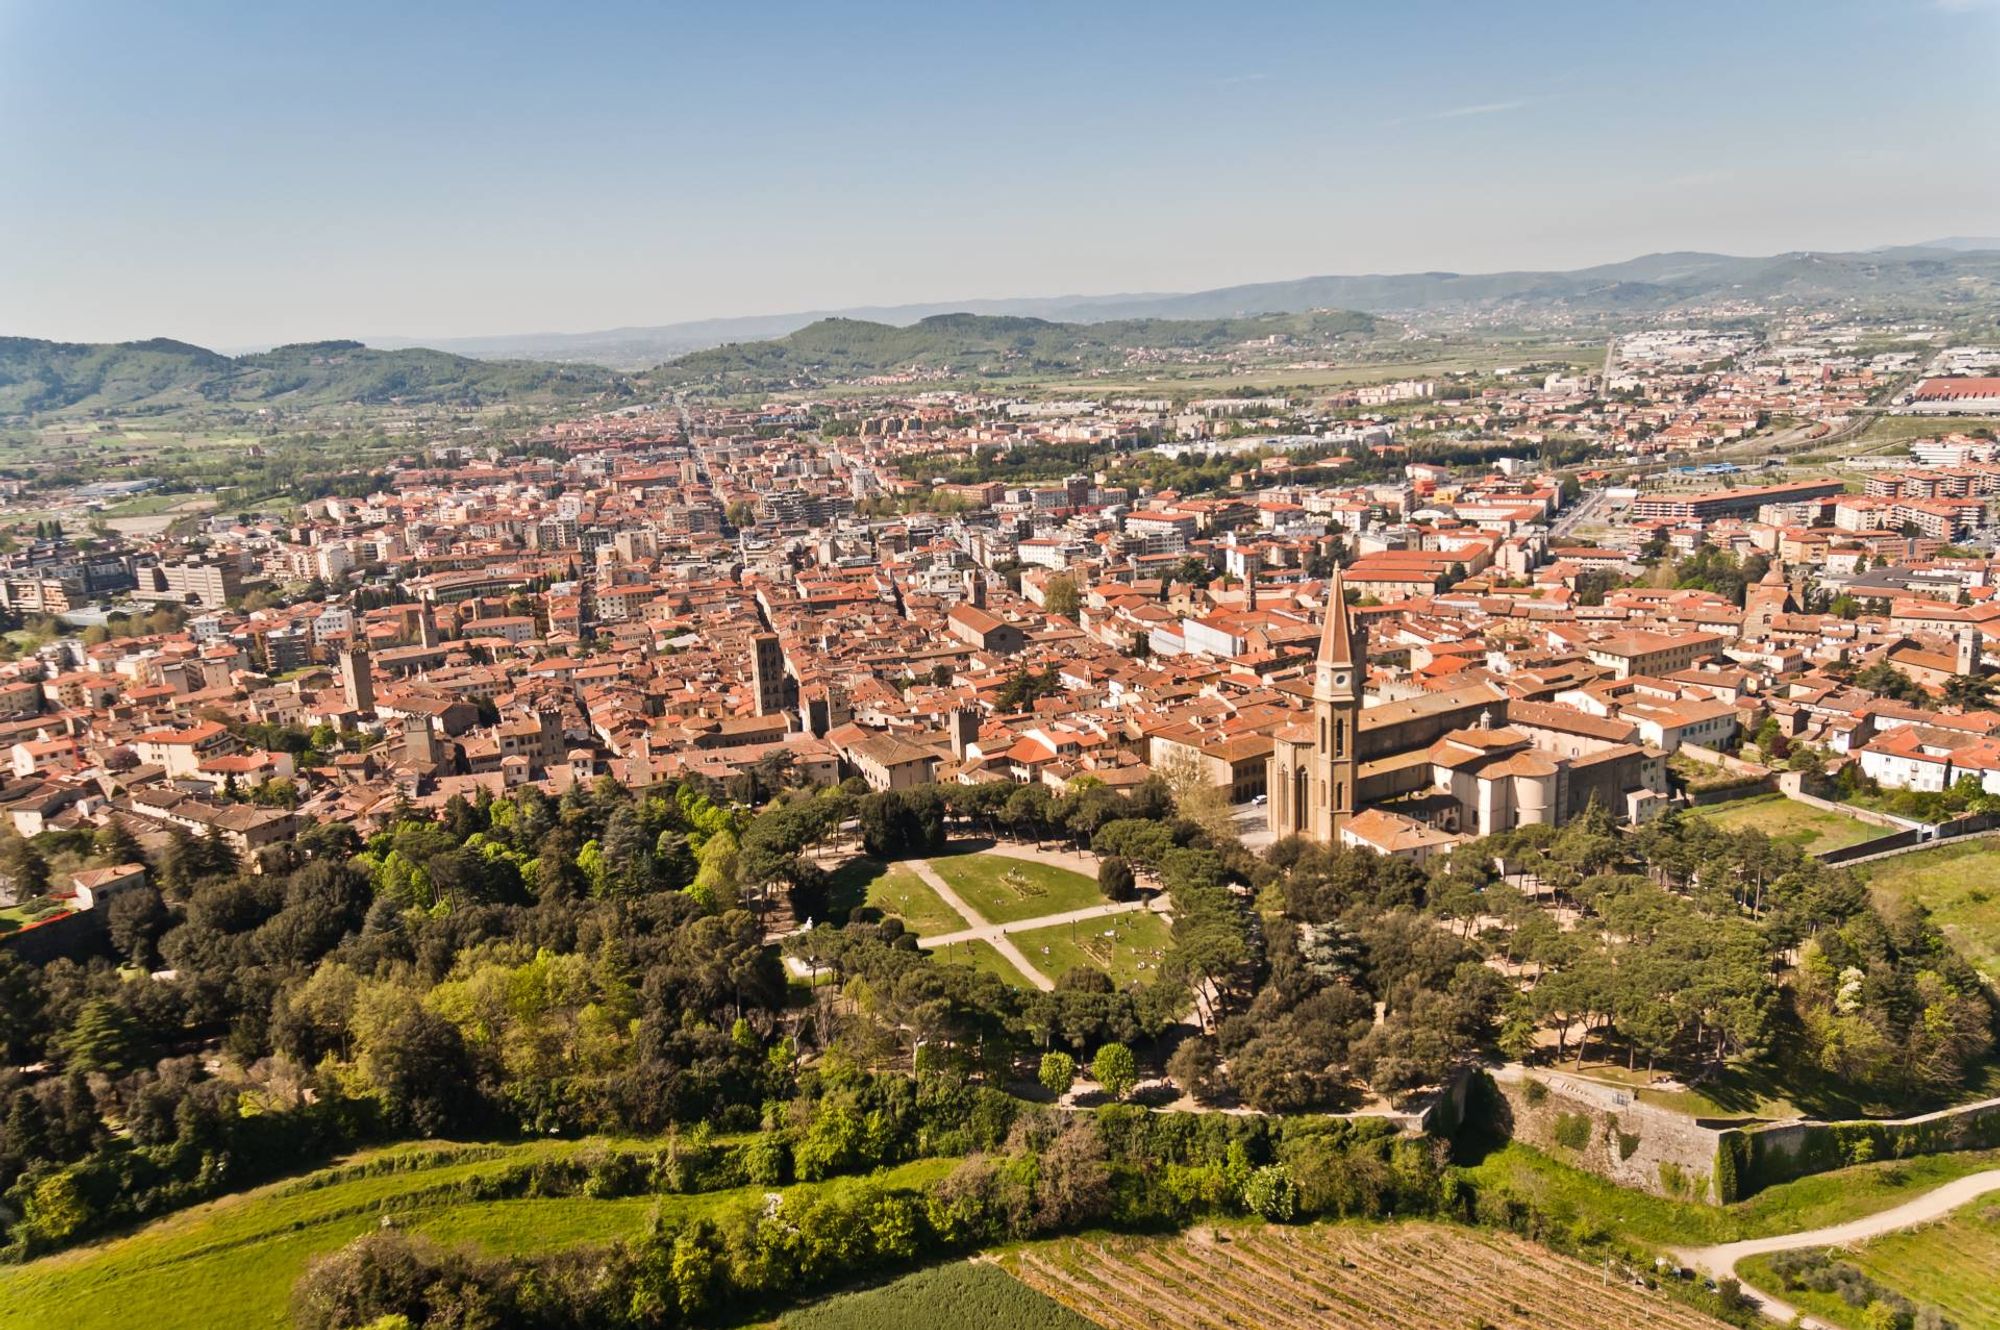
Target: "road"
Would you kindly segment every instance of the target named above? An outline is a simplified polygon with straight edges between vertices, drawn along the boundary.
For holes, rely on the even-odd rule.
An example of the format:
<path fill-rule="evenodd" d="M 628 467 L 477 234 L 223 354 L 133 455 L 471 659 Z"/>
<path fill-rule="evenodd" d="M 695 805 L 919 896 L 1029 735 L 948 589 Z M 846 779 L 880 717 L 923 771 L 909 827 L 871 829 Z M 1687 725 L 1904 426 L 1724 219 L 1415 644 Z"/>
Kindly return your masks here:
<path fill-rule="evenodd" d="M 1576 504 L 1559 514 L 1550 527 L 1550 538 L 1552 543 L 1558 543 L 1567 539 L 1573 531 L 1585 522 L 1599 520 L 1610 502 L 1608 493 L 1602 489 L 1587 491 Z"/>
<path fill-rule="evenodd" d="M 1687 1250 L 1676 1253 L 1682 1264 L 1715 1278 L 1732 1275 L 1738 1262 L 1756 1255 L 1805 1248 L 1850 1246 L 1884 1234 L 1938 1220 L 1990 1191 L 2000 1190 L 2000 1169 L 1991 1169 L 1946 1183 L 1900 1206 L 1842 1224 L 1794 1233 Z M 1790 1321 L 1800 1313 L 1780 1299 L 1745 1283 L 1742 1291 L 1756 1300 L 1767 1315 L 1779 1321 Z M 1841 1330 L 1808 1315 L 1797 1323 L 1815 1330 Z"/>

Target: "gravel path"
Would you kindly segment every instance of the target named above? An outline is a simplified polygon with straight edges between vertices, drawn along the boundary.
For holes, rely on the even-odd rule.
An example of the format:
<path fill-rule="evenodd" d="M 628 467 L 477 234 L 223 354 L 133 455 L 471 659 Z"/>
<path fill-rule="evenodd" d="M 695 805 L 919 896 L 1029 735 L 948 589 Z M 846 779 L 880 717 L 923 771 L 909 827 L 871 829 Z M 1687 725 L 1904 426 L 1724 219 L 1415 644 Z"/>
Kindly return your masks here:
<path fill-rule="evenodd" d="M 984 940 L 991 944 L 1025 977 L 1042 991 L 1053 991 L 1054 982 L 1034 966 L 1005 933 L 1004 926 L 987 923 L 983 916 L 951 888 L 926 859 L 903 861 L 956 912 L 974 927 L 943 937 L 948 940 Z M 936 946 L 937 938 L 927 942 Z M 926 944 L 927 940 L 919 939 L 920 944 Z"/>
<path fill-rule="evenodd" d="M 1863 1218 L 1813 1230 L 1686 1250 L 1676 1253 L 1683 1264 L 1715 1278 L 1733 1275 L 1736 1264 L 1748 1257 L 1803 1248 L 1851 1246 L 1888 1233 L 1941 1219 L 1952 1211 L 2000 1187 L 2000 1169 L 1991 1169 L 1948 1182 L 1899 1206 Z M 1742 1291 L 1757 1300 L 1766 1314 L 1783 1322 L 1800 1315 L 1797 1310 L 1774 1296 L 1745 1284 Z M 1827 1323 L 1805 1315 L 1799 1323 L 1814 1330 L 1839 1330 Z"/>

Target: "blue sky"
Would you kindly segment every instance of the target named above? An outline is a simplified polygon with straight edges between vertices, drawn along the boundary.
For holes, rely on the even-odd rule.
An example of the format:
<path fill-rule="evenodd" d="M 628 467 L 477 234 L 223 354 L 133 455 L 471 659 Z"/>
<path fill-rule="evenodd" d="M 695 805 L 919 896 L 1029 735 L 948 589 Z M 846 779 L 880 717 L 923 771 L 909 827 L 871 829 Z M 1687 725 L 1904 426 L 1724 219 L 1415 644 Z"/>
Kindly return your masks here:
<path fill-rule="evenodd" d="M 1113 4 L 454 3 L 0 2 L 0 334 L 99 339 L 167 335 L 224 347 L 310 338 L 580 330 L 716 316 L 972 297 L 1189 289 L 1318 273 L 1577 266 L 1675 247 L 1745 253 L 1867 247 L 1957 234 L 2000 235 L 2000 1 L 1948 0 L 1524 3 Z"/>

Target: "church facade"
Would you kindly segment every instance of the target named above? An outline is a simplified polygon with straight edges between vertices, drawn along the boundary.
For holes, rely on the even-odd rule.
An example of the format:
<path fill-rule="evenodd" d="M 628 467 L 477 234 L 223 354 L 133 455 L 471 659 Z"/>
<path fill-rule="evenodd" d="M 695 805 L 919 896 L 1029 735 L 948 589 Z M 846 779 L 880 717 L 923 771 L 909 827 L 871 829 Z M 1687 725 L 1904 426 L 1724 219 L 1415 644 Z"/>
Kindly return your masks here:
<path fill-rule="evenodd" d="M 1267 827 L 1274 836 L 1369 847 L 1388 853 L 1437 850 L 1440 834 L 1470 838 L 1534 824 L 1560 825 L 1595 802 L 1622 820 L 1643 821 L 1667 806 L 1665 754 L 1638 741 L 1636 726 L 1583 714 L 1570 708 L 1518 701 L 1490 682 L 1378 705 L 1365 704 L 1366 650 L 1337 572 L 1329 585 L 1328 608 L 1312 673 L 1310 720 L 1281 728 L 1274 736 L 1268 776 Z"/>

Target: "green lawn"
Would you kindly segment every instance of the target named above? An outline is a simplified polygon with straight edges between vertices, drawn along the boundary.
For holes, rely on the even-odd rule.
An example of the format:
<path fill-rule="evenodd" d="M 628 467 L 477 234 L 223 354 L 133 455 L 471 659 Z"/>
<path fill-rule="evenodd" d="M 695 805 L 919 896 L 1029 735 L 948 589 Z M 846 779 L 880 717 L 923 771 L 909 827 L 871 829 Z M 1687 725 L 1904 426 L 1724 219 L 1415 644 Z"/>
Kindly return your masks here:
<path fill-rule="evenodd" d="M 1840 848 L 1892 834 L 1890 830 L 1841 814 L 1825 811 L 1775 793 L 1693 809 L 1693 814 L 1727 831 L 1760 830 L 1774 840 L 1789 842 L 1810 853 Z"/>
<path fill-rule="evenodd" d="M 54 916 L 70 912 L 68 906 L 45 904 L 32 908 L 22 905 L 0 908 L 0 932 L 8 932 Z"/>
<path fill-rule="evenodd" d="M 1991 417 L 1921 416 L 1899 416 L 1883 415 L 1877 417 L 1857 436 L 1849 440 L 1841 451 L 1849 453 L 1884 451 L 1891 445 L 1902 444 L 1914 439 L 1935 438 L 1954 433 L 1966 433 L 1976 429 L 1992 429 L 1996 423 Z"/>
<path fill-rule="evenodd" d="M 529 1254 L 639 1235 L 656 1206 L 668 1216 L 760 1203 L 766 1189 L 754 1186 L 704 1194 L 598 1200 L 578 1198 L 474 1202 L 420 1201 L 416 1195 L 433 1187 L 510 1168 L 526 1157 L 551 1157 L 603 1148 L 602 1140 L 466 1149 L 460 1157 L 430 1167 L 311 1185 L 321 1174 L 274 1184 L 192 1208 L 116 1239 L 0 1270 L 0 1330 L 127 1330 L 141 1319 L 149 1330 L 202 1330 L 223 1324 L 238 1328 L 286 1325 L 290 1289 L 310 1259 L 378 1228 L 385 1211 L 394 1213 L 397 1225 L 451 1242 L 469 1241 L 498 1254 Z M 927 1184 L 951 1169 L 953 1160 L 923 1160 L 887 1171 L 881 1177 L 902 1185 Z M 359 1161 L 412 1148 L 357 1155 Z"/>
<path fill-rule="evenodd" d="M 1991 1192 L 1960 1209 L 1943 1221 L 1889 1234 L 1835 1254 L 1877 1282 L 1920 1305 L 1935 1305 L 1965 1330 L 2000 1330 L 2000 1192 Z M 1769 1257 L 1756 1257 L 1739 1264 L 1739 1271 L 1753 1284 L 1835 1324 L 1864 1330 L 1863 1314 L 1836 1295 L 1787 1286 L 1771 1269 Z"/>
<path fill-rule="evenodd" d="M 930 865 L 947 883 L 990 922 L 1014 922 L 1071 911 L 1104 902 L 1094 880 L 1082 874 L 1033 861 L 992 854 L 977 854 L 934 857 Z"/>
<path fill-rule="evenodd" d="M 877 1288 L 839 1295 L 786 1315 L 780 1323 L 781 1330 L 885 1330 L 890 1327 L 951 1327 L 955 1330 L 1097 1330 L 1094 1324 L 988 1262 L 963 1262 L 917 1272 Z"/>
<path fill-rule="evenodd" d="M 953 943 L 928 953 L 942 963 L 968 965 L 996 976 L 1011 986 L 1028 987 L 1029 979 L 991 944 L 979 939 Z"/>
<path fill-rule="evenodd" d="M 1009 935 L 1031 962 L 1053 979 L 1080 965 L 1106 972 L 1120 989 L 1133 982 L 1151 982 L 1156 976 L 1169 942 L 1170 926 L 1150 911 L 1143 910 Z"/>
<path fill-rule="evenodd" d="M 1989 976 L 2000 976 L 2000 840 L 1983 839 L 1887 859 L 1861 868 L 1879 902 L 1891 905 L 1912 901 L 1928 906 L 1934 920 L 1964 957 Z"/>
<path fill-rule="evenodd" d="M 901 918 L 910 930 L 922 936 L 960 931 L 971 926 L 908 867 L 867 858 L 855 858 L 834 872 L 831 892 L 832 910 L 836 917 L 864 905 Z"/>
<path fill-rule="evenodd" d="M 1575 1169 L 1526 1146 L 1510 1144 L 1492 1152 L 1465 1172 L 1477 1189 L 1501 1188 L 1534 1202 L 1543 1211 L 1563 1221 L 1594 1220 L 1633 1241 L 1652 1248 L 1701 1246 L 1825 1227 L 1889 1209 L 1946 1182 L 2000 1165 L 2000 1151 L 1977 1151 L 1915 1157 L 1836 1170 L 1769 1187 L 1746 1200 L 1725 1207 L 1685 1202 L 1622 1188 L 1594 1174 Z"/>
<path fill-rule="evenodd" d="M 902 919 L 907 927 L 921 937 L 956 932 L 972 926 L 909 869 L 893 866 L 870 884 L 866 899 L 867 904 Z"/>

